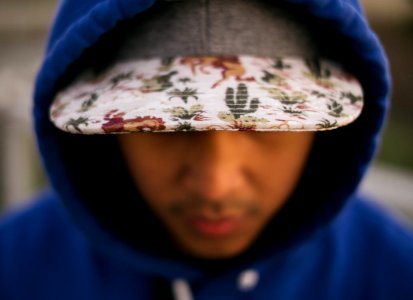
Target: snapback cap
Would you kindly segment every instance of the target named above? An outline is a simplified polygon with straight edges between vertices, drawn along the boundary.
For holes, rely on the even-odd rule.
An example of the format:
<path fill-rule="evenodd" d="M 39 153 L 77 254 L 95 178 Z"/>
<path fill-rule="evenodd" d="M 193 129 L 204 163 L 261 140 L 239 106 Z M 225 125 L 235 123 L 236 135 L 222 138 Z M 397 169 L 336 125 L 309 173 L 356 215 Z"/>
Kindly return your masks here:
<path fill-rule="evenodd" d="M 158 2 L 148 11 L 135 17 L 128 25 L 116 52 L 106 59 L 111 62 L 105 70 L 96 74 L 90 69 L 78 76 L 75 81 L 58 93 L 50 108 L 51 121 L 59 128 L 70 133 L 91 134 L 121 133 L 150 131 L 159 132 L 220 130 L 290 131 L 319 131 L 337 128 L 349 124 L 360 115 L 363 105 L 362 87 L 357 79 L 333 62 L 320 58 L 315 40 L 304 24 L 291 13 L 264 0 L 164 0 Z"/>

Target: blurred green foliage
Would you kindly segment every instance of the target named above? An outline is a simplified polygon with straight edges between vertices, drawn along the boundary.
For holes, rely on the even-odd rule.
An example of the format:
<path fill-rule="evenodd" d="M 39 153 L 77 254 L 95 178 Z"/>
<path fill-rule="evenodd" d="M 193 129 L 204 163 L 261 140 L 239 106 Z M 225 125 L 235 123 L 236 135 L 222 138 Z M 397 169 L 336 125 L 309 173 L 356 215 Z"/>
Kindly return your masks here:
<path fill-rule="evenodd" d="M 378 155 L 378 160 L 382 162 L 393 164 L 403 168 L 407 168 L 413 171 L 413 118 L 408 117 L 401 113 L 392 113 L 386 126 L 380 149 Z"/>

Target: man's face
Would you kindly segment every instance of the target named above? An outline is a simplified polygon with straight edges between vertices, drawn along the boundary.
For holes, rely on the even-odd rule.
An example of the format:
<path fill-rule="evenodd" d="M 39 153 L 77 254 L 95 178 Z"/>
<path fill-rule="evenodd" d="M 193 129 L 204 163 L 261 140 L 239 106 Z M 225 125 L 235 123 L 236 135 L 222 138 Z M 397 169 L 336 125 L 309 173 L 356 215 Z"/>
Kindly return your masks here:
<path fill-rule="evenodd" d="M 315 134 L 308 132 L 299 133 L 275 132 L 271 133 L 210 131 L 212 132 L 152 133 L 120 135 L 119 140 L 133 179 L 146 201 L 167 227 L 175 240 L 183 251 L 198 257 L 211 259 L 228 258 L 239 254 L 248 248 L 272 217 L 287 200 L 294 189 L 303 169 Z"/>

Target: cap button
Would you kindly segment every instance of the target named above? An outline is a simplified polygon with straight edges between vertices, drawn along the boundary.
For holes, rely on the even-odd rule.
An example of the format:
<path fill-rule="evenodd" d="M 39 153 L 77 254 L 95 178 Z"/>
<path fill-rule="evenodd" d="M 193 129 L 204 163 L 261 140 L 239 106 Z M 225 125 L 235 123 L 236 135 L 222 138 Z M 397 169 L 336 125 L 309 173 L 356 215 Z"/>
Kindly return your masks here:
<path fill-rule="evenodd" d="M 246 292 L 251 290 L 255 288 L 258 283 L 259 279 L 259 273 L 255 270 L 250 269 L 243 272 L 239 275 L 238 281 L 238 285 L 240 290 Z"/>

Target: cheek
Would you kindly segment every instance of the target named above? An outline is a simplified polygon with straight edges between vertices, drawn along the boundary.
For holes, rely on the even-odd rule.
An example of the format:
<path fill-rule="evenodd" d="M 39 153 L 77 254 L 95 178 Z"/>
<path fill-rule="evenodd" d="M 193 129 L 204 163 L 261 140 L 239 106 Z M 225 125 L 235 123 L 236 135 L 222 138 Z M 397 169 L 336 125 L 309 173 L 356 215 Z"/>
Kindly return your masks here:
<path fill-rule="evenodd" d="M 127 165 L 132 178 L 137 188 L 144 198 L 153 199 L 162 202 L 172 193 L 171 189 L 175 187 L 176 176 L 179 165 L 175 162 L 179 161 L 179 157 L 173 157 L 170 152 L 156 151 L 157 147 L 149 147 L 146 145 L 152 145 L 148 142 L 141 142 L 137 139 L 126 138 L 120 139 L 120 143 L 125 159 Z"/>
<path fill-rule="evenodd" d="M 269 151 L 266 153 L 261 153 L 259 161 L 255 161 L 255 174 L 250 178 L 255 178 L 258 191 L 260 193 L 262 201 L 261 202 L 263 209 L 270 215 L 279 209 L 288 199 L 293 192 L 300 178 L 306 163 L 311 144 L 310 142 L 298 147 L 281 149 L 277 152 Z"/>
<path fill-rule="evenodd" d="M 175 180 L 175 166 L 160 158 L 152 160 L 148 156 L 148 158 L 141 160 L 135 162 L 135 166 L 129 169 L 136 186 L 144 198 L 157 200 L 154 202 L 165 202 L 169 194 L 169 198 L 173 192 L 174 187 L 176 187 Z"/>

